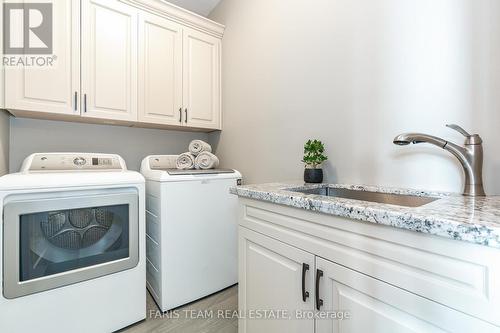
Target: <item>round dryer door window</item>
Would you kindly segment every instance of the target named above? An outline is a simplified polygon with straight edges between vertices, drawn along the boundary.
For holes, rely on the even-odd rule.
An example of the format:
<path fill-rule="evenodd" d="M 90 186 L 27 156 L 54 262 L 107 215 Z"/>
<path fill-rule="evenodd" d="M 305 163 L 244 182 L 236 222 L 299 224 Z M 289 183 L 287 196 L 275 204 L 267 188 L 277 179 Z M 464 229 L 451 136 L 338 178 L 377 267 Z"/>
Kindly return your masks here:
<path fill-rule="evenodd" d="M 21 252 L 21 262 L 26 263 L 21 268 L 20 280 L 24 281 L 79 268 L 127 257 L 129 248 L 128 235 L 129 210 L 127 205 L 117 205 L 115 206 L 92 207 L 52 211 L 22 215 L 20 224 Z"/>
<path fill-rule="evenodd" d="M 4 254 L 3 261 L 3 293 L 6 298 L 12 299 L 112 274 L 135 267 L 139 262 L 139 198 L 136 188 L 119 188 L 97 193 L 93 191 L 77 191 L 63 194 L 55 193 L 22 194 L 9 196 L 4 204 L 3 237 Z"/>

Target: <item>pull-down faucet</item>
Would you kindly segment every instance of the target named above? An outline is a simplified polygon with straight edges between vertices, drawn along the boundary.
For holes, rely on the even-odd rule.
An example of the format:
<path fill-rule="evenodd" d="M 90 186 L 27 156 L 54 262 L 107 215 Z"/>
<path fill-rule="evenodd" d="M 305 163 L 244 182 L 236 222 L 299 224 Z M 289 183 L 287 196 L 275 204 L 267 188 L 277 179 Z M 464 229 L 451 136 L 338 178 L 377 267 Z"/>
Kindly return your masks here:
<path fill-rule="evenodd" d="M 437 137 L 420 133 L 405 133 L 397 136 L 393 142 L 397 145 L 407 145 L 411 143 L 415 144 L 420 143 L 429 143 L 440 147 L 448 151 L 458 159 L 463 167 L 465 175 L 465 185 L 463 194 L 469 196 L 485 196 L 482 179 L 483 155 L 482 138 L 477 134 L 471 135 L 458 125 L 451 124 L 446 126 L 455 130 L 465 136 L 466 139 L 463 147 Z"/>

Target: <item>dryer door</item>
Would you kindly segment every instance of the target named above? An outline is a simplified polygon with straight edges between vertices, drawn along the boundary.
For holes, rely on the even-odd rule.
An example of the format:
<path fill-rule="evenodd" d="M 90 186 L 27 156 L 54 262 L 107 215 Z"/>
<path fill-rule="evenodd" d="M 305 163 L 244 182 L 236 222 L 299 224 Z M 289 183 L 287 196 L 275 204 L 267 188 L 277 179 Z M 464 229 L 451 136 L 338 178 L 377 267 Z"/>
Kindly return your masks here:
<path fill-rule="evenodd" d="M 99 194 L 94 191 L 67 192 L 18 195 L 7 198 L 4 208 L 4 264 L 3 268 L 4 284 L 3 294 L 7 298 L 14 298 L 87 280 L 135 267 L 138 262 L 138 194 L 136 189 L 107 190 Z"/>

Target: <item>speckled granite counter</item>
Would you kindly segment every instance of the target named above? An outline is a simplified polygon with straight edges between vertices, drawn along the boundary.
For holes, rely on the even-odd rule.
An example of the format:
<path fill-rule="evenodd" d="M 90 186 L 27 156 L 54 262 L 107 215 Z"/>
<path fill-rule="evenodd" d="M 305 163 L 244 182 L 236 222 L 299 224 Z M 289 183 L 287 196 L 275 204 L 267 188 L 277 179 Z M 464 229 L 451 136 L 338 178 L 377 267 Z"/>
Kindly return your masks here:
<path fill-rule="evenodd" d="M 301 182 L 287 182 L 240 186 L 231 188 L 231 193 L 243 197 L 275 203 L 318 212 L 333 215 L 415 231 L 478 244 L 496 248 L 500 248 L 500 196 L 480 197 L 473 198 L 456 194 L 429 192 L 414 190 L 355 185 L 325 184 L 305 184 Z M 419 207 L 406 207 L 355 200 L 295 192 L 291 190 L 311 189 L 326 186 L 378 192 L 425 196 L 439 197 L 440 199 Z"/>

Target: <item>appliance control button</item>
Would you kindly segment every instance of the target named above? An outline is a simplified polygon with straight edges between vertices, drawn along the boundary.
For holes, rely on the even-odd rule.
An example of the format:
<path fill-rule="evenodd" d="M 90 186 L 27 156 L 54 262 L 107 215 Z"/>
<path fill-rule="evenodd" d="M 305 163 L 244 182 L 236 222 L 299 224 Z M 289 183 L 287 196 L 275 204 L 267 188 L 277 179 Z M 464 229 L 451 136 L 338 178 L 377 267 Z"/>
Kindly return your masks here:
<path fill-rule="evenodd" d="M 73 162 L 75 165 L 81 167 L 79 166 L 84 166 L 86 163 L 86 159 L 82 157 L 78 157 L 74 159 Z"/>

